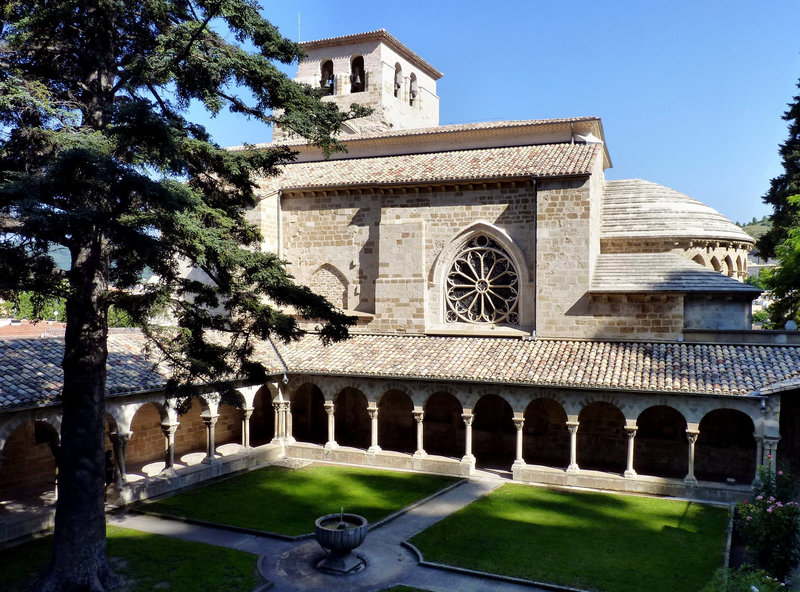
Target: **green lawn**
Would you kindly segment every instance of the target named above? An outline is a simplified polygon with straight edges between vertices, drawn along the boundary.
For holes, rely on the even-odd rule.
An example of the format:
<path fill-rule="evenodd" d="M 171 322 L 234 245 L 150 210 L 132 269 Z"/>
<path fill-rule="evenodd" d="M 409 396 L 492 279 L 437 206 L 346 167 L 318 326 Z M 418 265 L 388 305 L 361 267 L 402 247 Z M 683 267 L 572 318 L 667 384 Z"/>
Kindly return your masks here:
<path fill-rule="evenodd" d="M 727 509 L 697 503 L 645 497 L 562 491 L 515 485 L 505 485 L 488 496 L 473 503 L 414 537 L 411 542 L 419 548 L 426 560 L 540 581 L 607 592 L 695 592 L 706 584 L 723 561 L 729 513 Z"/>
<path fill-rule="evenodd" d="M 313 466 L 295 470 L 278 467 L 267 467 L 144 505 L 150 511 L 295 536 L 313 531 L 315 519 L 319 516 L 341 511 L 359 514 L 374 522 L 384 518 L 392 513 L 453 483 L 456 479 L 443 476 L 327 466 Z"/>
<path fill-rule="evenodd" d="M 257 583 L 256 568 L 257 556 L 233 550 L 110 526 L 107 531 L 107 552 L 113 569 L 130 584 L 123 588 L 128 592 L 151 592 L 155 589 L 200 592 L 251 592 Z M 21 592 L 46 569 L 52 548 L 52 536 L 43 538 L 0 552 L 0 588 L 5 592 Z"/>

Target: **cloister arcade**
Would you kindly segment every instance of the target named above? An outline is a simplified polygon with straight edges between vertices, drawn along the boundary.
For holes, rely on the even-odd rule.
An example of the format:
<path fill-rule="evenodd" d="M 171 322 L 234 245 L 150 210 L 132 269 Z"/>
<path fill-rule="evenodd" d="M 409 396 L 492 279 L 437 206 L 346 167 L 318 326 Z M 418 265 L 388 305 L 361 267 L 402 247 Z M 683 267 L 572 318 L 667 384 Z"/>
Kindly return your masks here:
<path fill-rule="evenodd" d="M 218 393 L 199 394 L 183 407 L 160 392 L 108 399 L 106 448 L 113 451 L 120 485 L 172 473 L 188 464 L 213 464 L 226 454 L 268 444 L 281 445 L 287 456 L 389 466 L 403 466 L 467 476 L 477 469 L 511 472 L 516 480 L 535 481 L 540 470 L 565 475 L 611 475 L 631 482 L 652 476 L 690 487 L 700 482 L 748 486 L 766 455 L 775 455 L 779 434 L 773 413 L 765 413 L 757 397 L 688 395 L 656 396 L 640 393 L 540 388 L 480 384 L 374 380 L 295 375 L 290 381 L 240 388 L 237 402 L 222 402 Z M 0 501 L 23 495 L 53 496 L 59 427 L 58 408 L 16 413 L 0 423 Z"/>

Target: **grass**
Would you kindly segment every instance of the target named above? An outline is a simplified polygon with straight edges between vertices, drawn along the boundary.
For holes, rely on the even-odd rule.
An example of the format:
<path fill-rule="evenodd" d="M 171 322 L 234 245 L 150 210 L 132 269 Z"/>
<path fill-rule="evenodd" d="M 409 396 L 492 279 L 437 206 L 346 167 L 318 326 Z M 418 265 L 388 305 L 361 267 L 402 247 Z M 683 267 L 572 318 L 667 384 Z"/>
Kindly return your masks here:
<path fill-rule="evenodd" d="M 155 589 L 201 592 L 251 592 L 257 583 L 256 572 L 257 556 L 233 550 L 115 527 L 107 526 L 107 553 L 113 570 L 128 582 L 125 592 L 151 592 Z M 0 554 L 0 578 L 3 592 L 23 592 L 47 568 L 52 548 L 52 537 L 48 536 L 19 546 L 4 550 Z"/>
<path fill-rule="evenodd" d="M 314 521 L 318 516 L 341 511 L 359 514 L 374 522 L 454 482 L 454 478 L 442 476 L 325 466 L 313 466 L 295 470 L 278 467 L 267 467 L 147 504 L 145 509 L 159 513 L 295 536 L 313 531 Z"/>
<path fill-rule="evenodd" d="M 728 516 L 728 509 L 691 502 L 633 496 L 561 491 L 506 484 L 488 496 L 473 503 L 412 538 L 411 542 L 419 548 L 426 560 L 539 581 L 609 592 L 695 592 L 704 586 L 723 562 Z"/>

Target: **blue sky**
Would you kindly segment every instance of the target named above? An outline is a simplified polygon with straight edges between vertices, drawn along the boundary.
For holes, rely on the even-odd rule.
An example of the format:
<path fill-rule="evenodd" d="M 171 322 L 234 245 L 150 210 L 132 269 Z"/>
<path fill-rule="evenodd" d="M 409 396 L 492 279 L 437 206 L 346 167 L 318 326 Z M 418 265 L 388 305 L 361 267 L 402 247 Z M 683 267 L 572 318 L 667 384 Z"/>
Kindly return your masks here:
<path fill-rule="evenodd" d="M 540 1 L 406 0 L 402 2 L 318 0 L 261 0 L 265 16 L 292 40 L 298 37 L 298 12 L 302 41 L 384 28 L 445 74 L 439 82 L 440 124 L 592 115 L 601 117 L 613 165 L 606 173 L 609 179 L 642 178 L 667 185 L 711 205 L 736 222 L 770 213 L 761 200 L 770 180 L 781 172 L 777 148 L 787 137 L 787 125 L 780 117 L 798 90 L 796 85 L 800 74 L 800 1 L 790 0 L 755 2 L 733 1 Z M 207 123 L 215 140 L 223 146 L 268 141 L 271 135 L 269 128 L 222 116 Z"/>

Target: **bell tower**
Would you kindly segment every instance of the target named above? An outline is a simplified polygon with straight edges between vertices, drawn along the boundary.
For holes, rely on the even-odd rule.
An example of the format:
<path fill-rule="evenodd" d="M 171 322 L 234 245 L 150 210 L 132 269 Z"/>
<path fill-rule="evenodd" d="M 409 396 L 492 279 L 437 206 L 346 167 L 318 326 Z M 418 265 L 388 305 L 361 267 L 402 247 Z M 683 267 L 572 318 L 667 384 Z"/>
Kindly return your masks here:
<path fill-rule="evenodd" d="M 348 122 L 343 128 L 343 135 L 358 135 L 398 129 L 409 129 L 439 126 L 439 98 L 436 92 L 436 81 L 443 76 L 440 72 L 384 30 L 375 31 L 300 43 L 308 55 L 299 65 L 296 81 L 327 89 L 328 95 L 324 100 L 333 101 L 344 110 L 354 103 L 372 108 L 373 112 L 370 116 Z M 278 140 L 286 137 L 276 127 L 273 139 Z"/>

